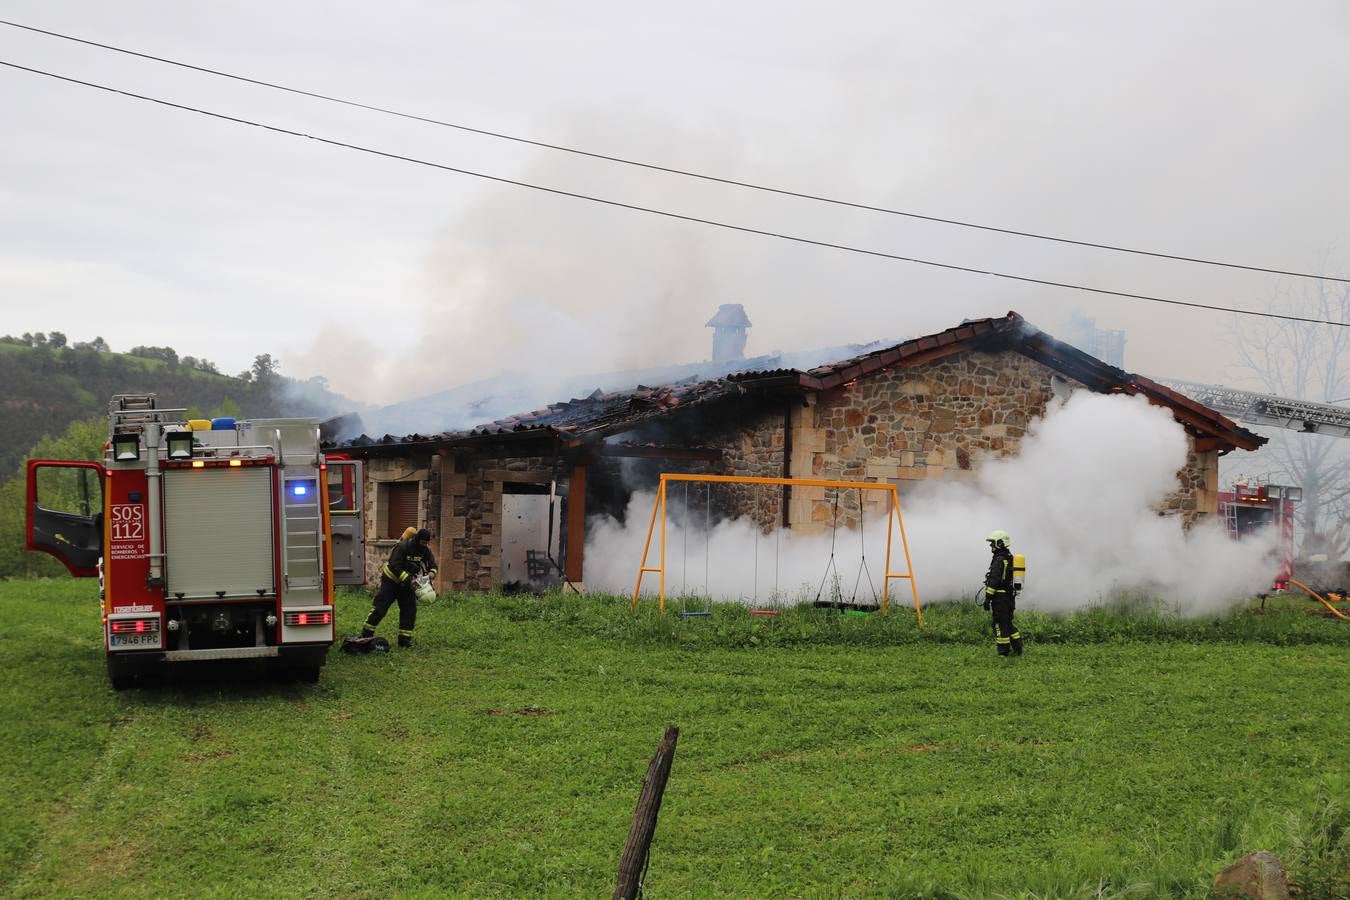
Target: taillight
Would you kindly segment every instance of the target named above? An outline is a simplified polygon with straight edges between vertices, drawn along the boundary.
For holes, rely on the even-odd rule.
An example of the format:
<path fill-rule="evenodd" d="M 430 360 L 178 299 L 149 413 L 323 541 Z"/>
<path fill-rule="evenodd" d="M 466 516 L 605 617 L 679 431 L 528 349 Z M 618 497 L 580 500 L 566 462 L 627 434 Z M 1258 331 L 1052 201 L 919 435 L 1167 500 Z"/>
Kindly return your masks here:
<path fill-rule="evenodd" d="M 311 611 L 309 612 L 284 612 L 283 617 L 283 623 L 287 626 L 326 625 L 331 624 L 333 620 L 331 611 Z"/>
<path fill-rule="evenodd" d="M 159 620 L 157 616 L 152 618 L 118 619 L 110 621 L 110 629 L 113 634 L 128 634 L 154 632 L 159 631 Z"/>

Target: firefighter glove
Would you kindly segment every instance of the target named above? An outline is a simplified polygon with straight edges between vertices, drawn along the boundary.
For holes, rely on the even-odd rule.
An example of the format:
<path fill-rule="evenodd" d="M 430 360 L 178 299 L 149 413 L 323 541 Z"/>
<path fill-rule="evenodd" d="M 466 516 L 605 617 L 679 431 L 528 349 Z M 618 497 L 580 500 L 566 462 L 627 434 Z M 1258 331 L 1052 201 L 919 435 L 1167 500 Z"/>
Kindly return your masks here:
<path fill-rule="evenodd" d="M 983 601 L 981 605 L 985 611 L 989 611 L 991 608 L 991 601 L 987 596 Z"/>

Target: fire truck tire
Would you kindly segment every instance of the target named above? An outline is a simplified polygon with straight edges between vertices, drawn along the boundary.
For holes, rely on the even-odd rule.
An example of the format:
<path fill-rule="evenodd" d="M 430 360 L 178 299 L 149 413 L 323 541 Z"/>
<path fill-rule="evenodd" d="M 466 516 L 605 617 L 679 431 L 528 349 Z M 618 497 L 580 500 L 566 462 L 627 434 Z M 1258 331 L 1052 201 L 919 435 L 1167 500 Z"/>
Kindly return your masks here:
<path fill-rule="evenodd" d="M 293 663 L 277 665 L 273 669 L 275 676 L 280 679 L 312 684 L 319 683 L 322 668 L 322 664 L 298 663 Z"/>
<path fill-rule="evenodd" d="M 107 658 L 107 670 L 110 683 L 114 690 L 121 691 L 131 688 L 135 682 L 135 673 L 125 660 L 110 654 Z"/>

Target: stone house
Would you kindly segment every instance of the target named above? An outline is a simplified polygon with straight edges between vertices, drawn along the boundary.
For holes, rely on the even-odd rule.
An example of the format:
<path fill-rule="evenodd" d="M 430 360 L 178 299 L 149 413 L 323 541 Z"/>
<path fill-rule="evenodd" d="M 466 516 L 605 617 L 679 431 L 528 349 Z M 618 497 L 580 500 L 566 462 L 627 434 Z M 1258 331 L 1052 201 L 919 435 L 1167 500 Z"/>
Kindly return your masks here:
<path fill-rule="evenodd" d="M 1149 379 L 1108 365 L 1034 328 L 1014 312 L 1003 317 L 978 320 L 816 368 L 742 371 L 717 379 L 647 387 L 566 401 L 466 432 L 357 440 L 336 448 L 363 462 L 367 577 L 373 576 L 404 523 L 428 527 L 437 536 L 441 589 L 486 589 L 552 568 L 572 584 L 583 584 L 586 519 L 598 513 L 621 516 L 633 492 L 655 486 L 660 471 L 895 482 L 902 489 L 918 480 L 971 478 L 984 460 L 1017 453 L 1030 421 L 1043 414 L 1050 402 L 1075 390 L 1136 394 L 1169 411 L 1187 433 L 1188 457 L 1160 513 L 1181 515 L 1189 524 L 1218 511 L 1218 457 L 1236 449 L 1254 450 L 1266 440 L 1212 410 Z M 765 528 L 784 527 L 806 532 L 823 530 L 834 516 L 824 488 L 797 486 L 769 490 L 730 486 L 717 497 L 718 515 L 752 516 Z M 840 500 L 839 522 L 851 526 L 870 512 L 850 491 Z M 528 567 L 510 555 L 522 544 L 530 546 Z"/>

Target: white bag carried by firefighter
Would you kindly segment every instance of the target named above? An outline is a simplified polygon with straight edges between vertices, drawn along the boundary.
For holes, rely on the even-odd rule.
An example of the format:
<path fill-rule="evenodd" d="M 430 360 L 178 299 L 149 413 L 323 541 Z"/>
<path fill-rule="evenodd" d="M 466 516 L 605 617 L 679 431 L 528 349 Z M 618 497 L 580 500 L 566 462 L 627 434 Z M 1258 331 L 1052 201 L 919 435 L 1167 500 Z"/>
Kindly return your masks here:
<path fill-rule="evenodd" d="M 437 595 L 435 589 L 431 584 L 429 576 L 422 574 L 413 579 L 413 588 L 416 599 L 419 604 L 425 604 L 430 603 L 435 600 Z"/>

